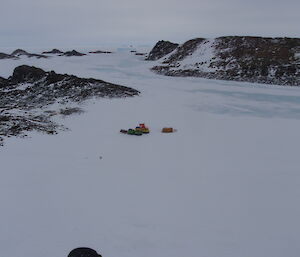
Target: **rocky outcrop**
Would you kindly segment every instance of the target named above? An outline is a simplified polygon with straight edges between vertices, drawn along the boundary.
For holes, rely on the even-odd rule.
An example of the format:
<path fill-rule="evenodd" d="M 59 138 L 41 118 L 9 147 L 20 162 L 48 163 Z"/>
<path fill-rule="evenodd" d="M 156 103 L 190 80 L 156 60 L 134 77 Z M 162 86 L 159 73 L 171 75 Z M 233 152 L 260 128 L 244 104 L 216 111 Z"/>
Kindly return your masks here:
<path fill-rule="evenodd" d="M 12 76 L 7 79 L 0 77 L 0 145 L 5 136 L 19 136 L 26 135 L 26 131 L 36 130 L 51 134 L 55 134 L 60 129 L 64 129 L 64 127 L 51 121 L 51 117 L 55 115 L 68 115 L 72 113 L 80 113 L 80 109 L 73 105 L 94 97 L 112 98 L 129 97 L 135 96 L 139 94 L 137 90 L 127 87 L 91 78 L 80 78 L 72 75 L 62 74 L 58 74 L 53 71 L 47 72 L 39 68 L 24 65 L 15 68 Z M 62 106 L 60 111 L 54 110 L 50 110 L 46 107 L 55 104 Z M 72 104 L 72 108 L 70 108 L 69 104 Z"/>
<path fill-rule="evenodd" d="M 63 54 L 63 52 L 57 49 L 54 49 L 50 51 L 45 51 L 41 53 L 43 54 Z"/>
<path fill-rule="evenodd" d="M 91 51 L 88 53 L 97 54 L 110 54 L 113 52 L 109 51 L 104 51 L 99 50 L 95 51 Z"/>
<path fill-rule="evenodd" d="M 29 53 L 27 51 L 20 49 L 16 49 L 18 50 L 13 51 L 11 55 L 15 57 L 24 56 L 26 56 L 30 58 L 32 57 L 41 58 L 48 58 L 48 56 L 39 54 Z"/>
<path fill-rule="evenodd" d="M 79 247 L 81 248 L 77 248 L 73 250 L 69 253 L 68 257 L 103 257 L 99 254 L 94 250 L 90 248 L 84 247 Z"/>
<path fill-rule="evenodd" d="M 8 83 L 9 81 L 7 79 L 0 77 L 0 88 L 5 87 Z"/>
<path fill-rule="evenodd" d="M 183 60 L 184 59 L 188 56 L 193 54 L 193 53 L 197 48 L 200 44 L 201 44 L 206 40 L 203 38 L 198 38 L 190 40 L 179 46 L 178 47 L 174 53 L 164 62 L 167 63 L 172 63 Z"/>
<path fill-rule="evenodd" d="M 11 54 L 11 55 L 16 56 L 26 55 L 29 53 L 22 49 L 16 49 L 18 50 L 14 50 Z"/>
<path fill-rule="evenodd" d="M 173 51 L 177 48 L 179 44 L 174 43 L 167 41 L 163 41 L 164 40 L 157 42 L 157 43 L 151 51 L 146 59 L 147 60 L 149 60 L 154 61 L 159 59 L 165 56 Z"/>
<path fill-rule="evenodd" d="M 140 93 L 136 90 L 130 88 L 91 78 L 80 78 L 73 75 L 62 74 L 58 74 L 53 71 L 47 72 L 39 68 L 23 65 L 16 68 L 15 69 L 12 76 L 2 82 L 0 99 L 1 107 L 11 108 L 18 107 L 23 107 L 27 109 L 46 106 L 59 100 L 80 102 L 92 97 L 125 97 L 137 95 Z M 32 97 L 35 95 L 39 95 L 39 97 Z"/>
<path fill-rule="evenodd" d="M 39 68 L 27 66 L 28 65 L 23 65 L 14 69 L 12 77 L 9 78 L 10 82 L 9 84 L 28 83 L 33 83 L 37 81 L 46 76 L 46 72 L 43 70 Z"/>
<path fill-rule="evenodd" d="M 17 57 L 15 57 L 15 56 L 4 53 L 0 53 L 0 59 L 17 59 Z"/>
<path fill-rule="evenodd" d="M 272 84 L 300 86 L 300 38 L 274 38 L 252 37 L 242 37 L 232 36 L 230 37 L 222 37 L 214 39 L 209 39 L 199 38 L 191 40 L 177 47 L 172 54 L 161 60 L 161 65 L 155 66 L 152 70 L 158 73 L 170 76 L 193 76 L 217 79 L 243 81 Z"/>
<path fill-rule="evenodd" d="M 68 51 L 62 54 L 64 56 L 69 56 L 67 57 L 74 56 L 82 56 L 86 55 L 86 54 L 78 52 L 75 50 L 71 50 L 73 51 Z"/>
<path fill-rule="evenodd" d="M 55 54 L 61 56 L 83 56 L 87 54 L 81 53 L 75 50 L 63 52 L 58 49 L 53 49 L 50 51 L 46 51 L 42 52 L 42 54 L 29 53 L 26 51 L 22 49 L 17 49 L 10 54 L 0 53 L 0 59 L 14 58 L 17 59 L 22 56 L 30 57 L 43 58 L 48 58 L 50 57 L 45 54 Z M 104 52 L 99 51 L 95 52 L 92 53 L 112 53 L 110 52 Z"/>

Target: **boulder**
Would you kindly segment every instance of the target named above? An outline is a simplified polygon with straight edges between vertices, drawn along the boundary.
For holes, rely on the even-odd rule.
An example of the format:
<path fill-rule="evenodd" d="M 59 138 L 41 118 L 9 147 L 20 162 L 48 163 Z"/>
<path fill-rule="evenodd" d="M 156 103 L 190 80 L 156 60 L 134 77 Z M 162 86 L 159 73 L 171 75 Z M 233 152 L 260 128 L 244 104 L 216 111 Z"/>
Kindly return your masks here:
<path fill-rule="evenodd" d="M 82 247 L 74 249 L 69 253 L 68 257 L 103 257 L 99 254 L 94 250 L 90 248 Z"/>
<path fill-rule="evenodd" d="M 46 72 L 39 68 L 38 68 L 31 66 L 23 65 L 15 68 L 12 76 L 11 79 L 14 83 L 30 82 L 34 82 L 41 79 L 42 78 L 46 75 Z"/>

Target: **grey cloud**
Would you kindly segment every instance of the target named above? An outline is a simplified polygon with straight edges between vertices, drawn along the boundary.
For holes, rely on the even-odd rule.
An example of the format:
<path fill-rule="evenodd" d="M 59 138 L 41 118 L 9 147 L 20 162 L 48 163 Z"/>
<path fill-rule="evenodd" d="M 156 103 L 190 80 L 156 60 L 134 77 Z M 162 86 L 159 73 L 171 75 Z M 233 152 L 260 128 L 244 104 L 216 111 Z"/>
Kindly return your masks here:
<path fill-rule="evenodd" d="M 160 39 L 167 39 L 181 42 L 194 37 L 213 37 L 225 35 L 243 35 L 282 36 L 299 37 L 300 33 L 299 25 L 300 21 L 299 11 L 300 7 L 299 1 L 291 0 L 284 1 L 272 0 L 254 0 L 250 1 L 242 0 L 184 0 L 150 0 L 126 0 L 49 0 L 2 0 L 0 14 L 0 37 L 0 46 L 44 45 L 53 44 L 59 45 L 104 43 L 143 42 L 151 44 Z"/>

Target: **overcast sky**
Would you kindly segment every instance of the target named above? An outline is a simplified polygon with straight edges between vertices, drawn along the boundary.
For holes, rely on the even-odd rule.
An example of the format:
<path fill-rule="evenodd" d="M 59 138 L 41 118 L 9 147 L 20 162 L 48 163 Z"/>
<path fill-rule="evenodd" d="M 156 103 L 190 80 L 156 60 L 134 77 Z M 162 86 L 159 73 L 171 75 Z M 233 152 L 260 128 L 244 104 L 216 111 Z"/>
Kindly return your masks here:
<path fill-rule="evenodd" d="M 292 37 L 300 37 L 300 0 L 171 0 L 1 0 L 0 19 L 0 46 L 4 47 L 41 46 L 54 46 L 112 44 L 152 44 L 161 39 L 168 40 L 181 43 L 189 39 L 197 37 L 215 37 L 227 35 L 287 36 Z"/>

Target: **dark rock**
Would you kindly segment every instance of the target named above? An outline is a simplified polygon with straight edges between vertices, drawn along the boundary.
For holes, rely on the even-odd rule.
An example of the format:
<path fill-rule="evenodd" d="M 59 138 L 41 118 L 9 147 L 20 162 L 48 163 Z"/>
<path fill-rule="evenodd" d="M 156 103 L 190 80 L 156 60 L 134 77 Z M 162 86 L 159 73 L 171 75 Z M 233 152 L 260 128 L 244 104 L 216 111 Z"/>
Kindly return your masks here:
<path fill-rule="evenodd" d="M 34 130 L 47 133 L 48 134 L 52 134 L 50 133 L 59 129 L 66 129 L 62 126 L 58 125 L 50 120 L 49 116 L 43 115 L 39 115 L 27 114 L 19 115 L 14 113 L 12 114 L 0 115 L 0 145 L 3 145 L 3 137 L 19 136 L 23 137 L 27 135 L 23 133 L 27 131 L 32 131 Z"/>
<path fill-rule="evenodd" d="M 88 53 L 97 54 L 109 54 L 113 53 L 109 51 L 104 51 L 99 50 L 95 51 L 91 51 Z"/>
<path fill-rule="evenodd" d="M 285 81 L 289 81 L 292 85 L 300 85 L 299 62 L 298 64 L 295 55 L 295 49 L 300 46 L 300 39 L 292 38 L 272 38 L 250 37 L 223 37 L 216 39 L 216 60 L 212 62 L 212 65 L 222 68 L 226 68 L 226 72 L 219 71 L 219 74 L 229 78 L 236 77 L 249 81 L 254 78 L 259 78 L 260 81 L 268 83 L 269 80 L 279 81 L 280 84 L 285 84 Z M 230 68 L 226 67 L 229 59 L 231 59 Z"/>
<path fill-rule="evenodd" d="M 0 94 L 0 100 L 2 100 L 2 104 L 9 104 L 9 96 L 13 97 L 17 93 L 22 96 L 19 100 L 17 97 L 14 102 L 18 101 L 18 106 L 36 107 L 42 105 L 42 106 L 53 103 L 59 98 L 79 102 L 95 96 L 104 97 L 124 97 L 138 95 L 138 91 L 130 88 L 109 83 L 101 80 L 81 78 L 72 75 L 62 74 L 58 74 L 53 71 L 47 72 L 39 68 L 23 65 L 16 68 L 15 69 L 12 76 L 7 80 L 2 80 L 2 88 L 13 88 L 8 92 L 3 92 L 2 96 L 7 98 L 7 100 L 2 99 Z M 23 83 L 27 83 L 29 84 L 26 90 L 15 90 Z M 38 101 L 33 95 L 41 95 Z"/>
<path fill-rule="evenodd" d="M 2 122 L 6 122 L 10 120 L 10 116 L 8 116 L 0 115 L 0 124 Z"/>
<path fill-rule="evenodd" d="M 28 65 L 23 65 L 15 68 L 13 74 L 11 78 L 11 81 L 14 83 L 29 82 L 34 82 L 39 80 L 45 76 L 46 74 L 46 72 L 39 68 L 27 66 Z"/>
<path fill-rule="evenodd" d="M 75 50 L 71 50 L 73 51 L 68 51 L 62 54 L 64 56 L 82 56 L 86 55 L 86 54 L 78 52 Z"/>
<path fill-rule="evenodd" d="M 69 253 L 68 257 L 103 257 L 99 254 L 94 250 L 90 248 L 82 247 L 81 248 L 77 248 L 73 250 Z"/>
<path fill-rule="evenodd" d="M 56 134 L 58 130 L 65 130 L 65 127 L 57 124 L 51 120 L 51 117 L 59 114 L 64 115 L 79 114 L 84 111 L 74 105 L 75 102 L 79 103 L 88 99 L 95 97 L 112 98 L 127 97 L 131 97 L 139 94 L 139 91 L 131 88 L 91 78 L 80 78 L 72 75 L 62 74 L 58 74 L 53 71 L 47 72 L 39 68 L 23 65 L 15 68 L 12 76 L 7 79 L 0 77 L 0 145 L 3 145 L 3 137 L 16 136 L 26 136 L 26 131 L 35 130 L 49 134 Z M 57 102 L 61 106 L 66 106 L 59 111 L 55 111 L 44 108 L 51 105 Z M 39 109 L 39 115 L 35 114 L 37 109 Z M 71 107 L 66 104 L 72 104 Z"/>
<path fill-rule="evenodd" d="M 48 58 L 48 56 L 37 54 L 29 53 L 24 50 L 20 49 L 18 49 L 12 52 L 14 53 L 10 54 L 15 57 L 24 56 L 30 57 L 43 58 Z"/>
<path fill-rule="evenodd" d="M 29 54 L 28 57 L 35 57 L 39 59 L 41 58 L 45 58 L 45 59 L 49 57 L 45 55 L 35 54 Z"/>
<path fill-rule="evenodd" d="M 50 51 L 45 51 L 41 53 L 43 54 L 63 54 L 63 52 L 57 49 L 54 49 Z"/>
<path fill-rule="evenodd" d="M 171 76 L 193 76 L 225 80 L 232 80 L 271 84 L 300 86 L 300 59 L 296 55 L 300 53 L 300 38 L 277 38 L 247 37 L 229 36 L 214 39 L 210 49 L 204 47 L 209 41 L 203 38 L 190 40 L 177 48 L 172 55 L 162 62 L 161 66 L 152 67 L 152 70 L 160 74 Z M 202 47 L 203 51 L 210 51 L 209 55 L 210 59 L 201 62 L 201 56 L 194 56 L 195 63 L 188 66 L 180 62 L 188 56 L 193 55 L 198 47 Z M 199 57 L 199 62 L 196 61 Z"/>
<path fill-rule="evenodd" d="M 80 114 L 84 112 L 83 110 L 77 107 L 73 107 L 75 108 L 69 108 L 61 109 L 59 112 L 59 114 L 66 116 L 67 116 L 77 113 L 75 114 Z"/>
<path fill-rule="evenodd" d="M 150 60 L 152 61 L 157 60 L 165 56 L 173 51 L 177 48 L 179 44 L 174 43 L 167 41 L 162 41 L 164 40 L 160 41 L 159 41 L 150 52 L 146 60 Z"/>
<path fill-rule="evenodd" d="M 15 56 L 3 53 L 0 53 L 0 59 L 16 59 L 16 57 Z"/>
<path fill-rule="evenodd" d="M 13 51 L 11 55 L 16 56 L 24 55 L 28 55 L 29 53 L 22 49 L 18 49 L 14 51 Z"/>
<path fill-rule="evenodd" d="M 5 87 L 8 83 L 9 81 L 7 79 L 0 77 L 0 88 L 3 87 Z"/>
<path fill-rule="evenodd" d="M 186 57 L 190 55 L 196 50 L 199 45 L 205 41 L 205 39 L 203 38 L 195 38 L 197 39 L 193 39 L 186 42 L 182 45 L 178 47 L 176 51 L 170 56 L 166 62 L 171 63 L 183 60 Z"/>

